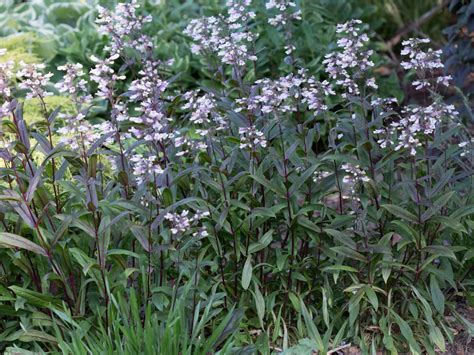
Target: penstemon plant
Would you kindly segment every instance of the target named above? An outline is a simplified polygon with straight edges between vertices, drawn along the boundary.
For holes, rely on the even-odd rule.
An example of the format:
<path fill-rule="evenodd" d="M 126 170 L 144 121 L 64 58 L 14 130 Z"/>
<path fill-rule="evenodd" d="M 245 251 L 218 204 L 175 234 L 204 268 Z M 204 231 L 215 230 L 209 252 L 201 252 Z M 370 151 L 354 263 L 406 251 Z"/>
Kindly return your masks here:
<path fill-rule="evenodd" d="M 443 100 L 443 90 L 450 86 L 451 77 L 442 73 L 441 52 L 429 48 L 428 38 L 403 41 L 401 66 L 407 71 L 408 82 L 424 99 L 405 103 L 380 95 L 374 68 L 376 64 L 367 29 L 359 19 L 336 25 L 334 50 L 325 56 L 318 71 L 307 69 L 294 44 L 295 29 L 305 16 L 297 3 L 284 0 L 266 1 L 263 24 L 249 0 L 228 0 L 225 14 L 191 20 L 184 33 L 191 40 L 190 51 L 201 60 L 204 80 L 189 85 L 171 71 L 172 60 L 159 57 L 147 26 L 154 20 L 133 0 L 118 4 L 113 11 L 98 7 L 97 30 L 109 40 L 101 58 L 91 57 L 92 67 L 68 63 L 56 68 L 62 73 L 54 86 L 43 65 L 22 64 L 16 73 L 12 62 L 0 63 L 1 131 L 1 247 L 0 288 L 2 312 L 0 346 L 32 342 L 33 350 L 69 353 L 172 353 L 293 352 L 289 347 L 299 342 L 300 351 L 328 352 L 350 342 L 366 353 L 383 349 L 391 352 L 434 353 L 454 341 L 454 328 L 460 324 L 472 334 L 474 327 L 455 306 L 472 291 L 473 165 L 472 138 L 456 108 Z M 271 25 L 285 37 L 285 60 L 277 70 L 258 70 L 269 59 L 262 56 L 258 28 Z M 30 125 L 23 118 L 23 98 L 38 98 L 45 119 Z M 48 107 L 44 100 L 54 89 L 71 100 L 74 109 Z M 165 328 L 176 330 L 174 342 Z"/>

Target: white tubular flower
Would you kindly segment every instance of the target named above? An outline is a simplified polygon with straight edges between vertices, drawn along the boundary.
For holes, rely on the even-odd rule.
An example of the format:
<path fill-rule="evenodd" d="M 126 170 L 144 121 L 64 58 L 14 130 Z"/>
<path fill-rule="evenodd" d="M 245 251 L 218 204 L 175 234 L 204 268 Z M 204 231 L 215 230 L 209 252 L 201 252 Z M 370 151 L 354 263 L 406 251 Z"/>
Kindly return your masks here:
<path fill-rule="evenodd" d="M 430 43 L 430 39 L 412 38 L 402 42 L 403 48 L 400 54 L 406 58 L 400 65 L 406 70 L 415 70 L 418 76 L 418 80 L 413 81 L 412 85 L 418 90 L 425 88 L 432 88 L 434 84 L 445 86 L 449 86 L 452 79 L 451 76 L 438 75 L 437 71 L 444 68 L 444 65 L 441 60 L 442 50 L 433 50 L 431 47 L 424 51 L 423 46 Z"/>
<path fill-rule="evenodd" d="M 119 58 L 119 54 L 114 54 L 104 60 L 98 58 L 94 56 L 91 57 L 91 60 L 96 63 L 94 68 L 90 70 L 90 79 L 98 84 L 98 91 L 96 94 L 97 96 L 102 98 L 107 99 L 113 95 L 113 90 L 115 82 L 120 80 L 124 80 L 126 76 L 117 75 L 111 67 L 115 62 L 115 60 Z"/>
<path fill-rule="evenodd" d="M 129 159 L 132 165 L 133 171 L 137 184 L 140 185 L 146 182 L 154 182 L 157 177 L 163 173 L 163 170 L 157 161 L 157 157 L 152 155 L 148 156 L 145 156 L 141 154 L 135 154 Z"/>
<path fill-rule="evenodd" d="M 255 150 L 260 147 L 265 149 L 267 145 L 267 141 L 263 133 L 254 126 L 252 125 L 248 127 L 239 127 L 240 143 L 240 149 L 248 149 Z"/>
<path fill-rule="evenodd" d="M 206 228 L 202 226 L 198 226 L 199 222 L 203 219 L 209 216 L 209 212 L 205 211 L 197 211 L 194 216 L 190 216 L 189 210 L 184 210 L 180 213 L 174 212 L 168 212 L 164 218 L 170 222 L 171 226 L 170 231 L 174 236 L 183 234 L 188 231 L 197 227 L 197 231 L 193 233 L 193 237 L 205 237 L 209 235 Z"/>
<path fill-rule="evenodd" d="M 289 21 L 294 20 L 301 20 L 301 10 L 296 10 L 296 3 L 292 1 L 288 0 L 270 0 L 266 2 L 266 10 L 276 10 L 276 14 L 272 17 L 268 19 L 268 23 L 273 26 L 285 26 Z"/>
<path fill-rule="evenodd" d="M 346 173 L 343 178 L 343 182 L 348 190 L 350 194 L 343 197 L 347 199 L 351 199 L 357 201 L 361 201 L 357 195 L 357 189 L 362 183 L 370 181 L 370 179 L 365 172 L 361 169 L 359 165 L 355 165 L 348 163 L 341 166 L 341 167 Z"/>
<path fill-rule="evenodd" d="M 91 101 L 91 96 L 88 94 L 87 83 L 83 78 L 85 74 L 83 70 L 82 64 L 79 63 L 75 64 L 68 64 L 58 67 L 58 70 L 66 72 L 60 81 L 54 86 L 61 92 L 71 96 L 77 107 L 87 104 Z"/>
<path fill-rule="evenodd" d="M 113 12 L 101 6 L 98 6 L 99 15 L 96 22 L 99 26 L 99 33 L 111 37 L 111 43 L 110 47 L 106 48 L 112 55 L 121 53 L 125 47 L 135 48 L 142 52 L 150 43 L 150 39 L 140 33 L 144 24 L 152 21 L 151 16 L 141 16 L 136 13 L 139 7 L 137 0 L 132 0 L 126 3 L 118 3 Z"/>
<path fill-rule="evenodd" d="M 326 110 L 325 98 L 326 96 L 335 94 L 330 85 L 327 81 L 322 82 L 318 82 L 315 78 L 308 76 L 305 70 L 301 69 L 297 74 L 290 74 L 275 80 L 263 79 L 256 82 L 257 86 L 260 90 L 258 95 L 245 101 L 238 101 L 237 103 L 249 111 L 254 111 L 258 108 L 264 114 L 274 113 L 283 114 L 296 111 L 304 106 L 316 114 Z"/>
<path fill-rule="evenodd" d="M 11 90 L 10 86 L 12 81 L 14 78 L 13 67 L 14 69 L 14 62 L 11 60 L 4 62 L 0 62 L 0 95 L 4 100 L 8 101 L 11 97 Z M 0 50 L 0 56 L 6 54 L 7 50 L 2 48 Z"/>
<path fill-rule="evenodd" d="M 210 54 L 218 56 L 223 63 L 240 67 L 245 66 L 248 61 L 256 61 L 257 57 L 249 48 L 250 44 L 255 40 L 256 36 L 247 29 L 247 23 L 256 16 L 255 14 L 247 9 L 250 4 L 250 0 L 230 0 L 226 3 L 229 7 L 227 16 L 214 17 L 215 16 L 192 20 L 183 32 L 190 37 L 194 43 L 191 47 L 192 54 Z"/>
<path fill-rule="evenodd" d="M 313 180 L 315 183 L 319 183 L 320 182 L 324 179 L 332 175 L 332 173 L 328 171 L 320 171 L 318 170 L 313 173 Z"/>
<path fill-rule="evenodd" d="M 53 94 L 50 92 L 46 91 L 46 87 L 50 82 L 50 78 L 54 75 L 51 73 L 42 73 L 46 66 L 43 64 L 27 64 L 21 60 L 20 65 L 21 69 L 17 73 L 17 78 L 21 80 L 18 88 L 28 90 L 26 98 L 44 98 Z"/>
<path fill-rule="evenodd" d="M 368 35 L 362 32 L 362 21 L 358 20 L 350 20 L 352 21 L 337 25 L 336 33 L 346 35 L 338 39 L 337 44 L 339 50 L 326 55 L 323 63 L 326 67 L 326 71 L 332 79 L 336 80 L 336 84 L 343 87 L 346 91 L 342 95 L 343 97 L 359 95 L 360 91 L 359 85 L 363 82 L 367 86 L 376 89 L 377 87 L 374 78 L 368 78 L 369 71 L 374 65 L 370 58 L 374 52 L 371 50 L 365 50 L 366 44 L 369 40 Z"/>
<path fill-rule="evenodd" d="M 474 148 L 474 138 L 469 139 L 471 140 L 465 141 L 464 141 L 458 144 L 459 147 L 462 148 L 462 152 L 460 154 L 461 157 L 469 156 L 472 155 Z"/>
<path fill-rule="evenodd" d="M 397 151 L 401 149 L 407 149 L 410 155 L 414 156 L 417 152 L 417 148 L 423 146 L 426 137 L 432 136 L 444 119 L 451 119 L 458 114 L 453 105 L 447 105 L 441 102 L 436 102 L 426 107 L 407 107 L 402 110 L 402 117 L 392 122 L 386 127 L 375 130 L 374 133 L 381 136 L 378 142 L 382 148 L 394 145 L 394 149 Z"/>
<path fill-rule="evenodd" d="M 161 142 L 171 137 L 169 123 L 172 119 L 166 116 L 164 108 L 163 95 L 167 88 L 169 83 L 161 79 L 158 70 L 158 62 L 151 61 L 147 61 L 143 70 L 139 72 L 140 77 L 132 82 L 129 88 L 130 100 L 139 105 L 136 111 L 140 112 L 140 116 L 132 116 L 128 117 L 129 120 L 140 125 L 130 128 L 132 135 L 139 139 L 143 139 L 149 142 Z M 120 120 L 126 120 L 125 115 L 119 115 Z"/>
<path fill-rule="evenodd" d="M 229 29 L 239 29 L 242 27 L 242 23 L 246 23 L 252 19 L 254 19 L 256 15 L 254 11 L 249 11 L 248 8 L 251 4 L 251 0 L 227 0 L 226 5 L 228 8 L 228 16 L 226 20 L 229 25 Z"/>

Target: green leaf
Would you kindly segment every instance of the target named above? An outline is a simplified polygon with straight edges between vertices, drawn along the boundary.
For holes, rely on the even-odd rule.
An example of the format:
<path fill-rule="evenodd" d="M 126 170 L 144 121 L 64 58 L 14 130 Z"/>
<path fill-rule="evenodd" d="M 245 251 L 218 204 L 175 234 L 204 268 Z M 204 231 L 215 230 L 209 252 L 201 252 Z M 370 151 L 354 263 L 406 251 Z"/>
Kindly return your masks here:
<path fill-rule="evenodd" d="M 446 342 L 443 336 L 441 331 L 438 327 L 434 326 L 435 327 L 430 327 L 430 329 L 429 336 L 431 340 L 442 352 L 446 352 Z"/>
<path fill-rule="evenodd" d="M 34 176 L 29 183 L 29 185 L 25 195 L 25 199 L 29 202 L 33 201 L 32 200 L 37 187 L 40 181 L 43 170 L 43 167 L 39 167 L 36 171 Z"/>
<path fill-rule="evenodd" d="M 439 256 L 442 256 L 451 258 L 455 260 L 457 260 L 457 259 L 453 251 L 449 248 L 444 246 L 438 245 L 432 245 L 424 248 L 423 247 L 423 251 Z"/>
<path fill-rule="evenodd" d="M 344 233 L 337 230 L 331 229 L 324 229 L 325 232 L 343 244 L 350 248 L 356 249 L 356 242 L 348 235 Z"/>
<path fill-rule="evenodd" d="M 284 196 L 286 193 L 278 186 L 274 184 L 262 176 L 260 175 L 250 175 L 252 178 L 260 184 L 269 189 L 282 196 Z"/>
<path fill-rule="evenodd" d="M 396 226 L 395 230 L 402 236 L 406 238 L 416 244 L 417 242 L 417 233 L 415 229 L 414 229 L 406 223 L 402 221 L 399 220 L 393 221 L 390 223 Z"/>
<path fill-rule="evenodd" d="M 228 314 L 217 327 L 215 327 L 211 335 L 206 339 L 206 343 L 204 345 L 202 353 L 205 354 L 212 353 L 216 352 L 210 350 L 216 350 L 219 345 L 231 334 L 237 331 L 241 319 L 243 315 L 243 311 L 239 309 L 232 309 Z"/>
<path fill-rule="evenodd" d="M 469 205 L 460 208 L 451 214 L 449 217 L 456 220 L 469 215 L 474 214 L 474 205 Z"/>
<path fill-rule="evenodd" d="M 273 238 L 273 230 L 270 230 L 262 236 L 259 240 L 258 242 L 250 244 L 249 249 L 249 254 L 251 254 L 259 251 L 265 248 L 272 242 Z"/>
<path fill-rule="evenodd" d="M 329 319 L 328 306 L 328 302 L 326 292 L 326 291 L 323 287 L 321 288 L 322 292 L 322 298 L 323 296 L 322 304 L 322 308 L 323 318 L 326 325 L 329 329 Z"/>
<path fill-rule="evenodd" d="M 110 216 L 104 216 L 99 227 L 98 234 L 99 243 L 98 245 L 100 254 L 99 255 L 99 264 L 101 268 L 105 268 L 106 261 L 106 257 L 110 241 L 111 227 L 110 222 Z"/>
<path fill-rule="evenodd" d="M 61 301 L 51 296 L 47 295 L 20 287 L 16 286 L 10 286 L 9 289 L 13 291 L 17 296 L 25 299 L 29 304 L 44 308 L 48 308 L 52 307 L 59 308 L 61 307 Z"/>
<path fill-rule="evenodd" d="M 256 283 L 255 286 L 255 290 L 253 294 L 256 307 L 257 313 L 262 329 L 264 329 L 264 325 L 265 307 L 265 302 L 263 296 L 258 287 Z"/>
<path fill-rule="evenodd" d="M 32 341 L 44 342 L 57 343 L 57 339 L 54 337 L 44 332 L 38 331 L 33 329 L 30 329 L 26 330 L 22 330 L 23 333 L 19 336 L 18 340 L 19 340 L 23 342 L 34 342 Z"/>
<path fill-rule="evenodd" d="M 364 262 L 368 261 L 367 260 L 365 256 L 358 252 L 348 247 L 343 246 L 339 246 L 337 247 L 333 247 L 330 249 L 346 257 Z"/>
<path fill-rule="evenodd" d="M 293 196 L 301 187 L 306 181 L 309 177 L 311 177 L 318 166 L 314 165 L 306 170 L 303 174 L 300 175 L 292 185 L 289 190 L 289 196 Z"/>
<path fill-rule="evenodd" d="M 316 342 L 317 348 L 320 351 L 324 351 L 325 349 L 323 341 L 319 332 L 304 303 L 300 298 L 300 306 L 301 310 L 308 333 L 309 337 L 314 341 Z"/>
<path fill-rule="evenodd" d="M 374 290 L 369 286 L 364 286 L 364 291 L 369 301 L 373 306 L 376 311 L 377 311 L 379 304 L 377 296 Z"/>
<path fill-rule="evenodd" d="M 358 272 L 358 270 L 353 267 L 345 265 L 331 265 L 333 266 L 328 266 L 323 268 L 322 271 L 327 272 L 336 272 L 343 271 L 354 272 Z"/>
<path fill-rule="evenodd" d="M 431 275 L 430 280 L 430 291 L 433 303 L 438 312 L 440 312 L 442 316 L 443 314 L 444 316 L 445 306 L 445 298 L 439 286 L 437 279 L 435 275 Z"/>
<path fill-rule="evenodd" d="M 250 284 L 250 280 L 251 282 L 253 268 L 251 262 L 251 256 L 250 254 L 247 258 L 246 262 L 245 262 L 242 274 L 242 287 L 246 290 L 247 290 Z"/>
<path fill-rule="evenodd" d="M 253 209 L 251 215 L 250 213 L 250 217 L 261 217 L 276 218 L 276 216 L 272 209 L 268 208 L 260 207 L 258 207 Z"/>
<path fill-rule="evenodd" d="M 387 210 L 387 211 L 395 216 L 407 221 L 414 223 L 418 223 L 418 218 L 413 214 L 406 209 L 396 205 L 390 204 L 386 204 L 381 206 L 383 208 Z"/>
<path fill-rule="evenodd" d="M 444 207 L 455 193 L 455 191 L 451 191 L 445 194 L 435 201 L 433 207 L 432 207 L 427 210 L 422 214 L 421 219 L 422 223 L 426 222 L 428 220 L 443 207 Z"/>
<path fill-rule="evenodd" d="M 408 323 L 399 316 L 399 315 L 392 311 L 392 315 L 394 316 L 395 320 L 398 325 L 403 336 L 407 341 L 412 351 L 416 353 L 417 354 L 421 354 L 421 350 L 413 335 L 413 332 L 411 328 Z"/>
<path fill-rule="evenodd" d="M 23 237 L 11 233 L 1 232 L 0 235 L 0 245 L 4 246 L 8 248 L 19 248 L 31 251 L 39 255 L 47 256 L 47 252 L 44 248 L 29 240 Z"/>

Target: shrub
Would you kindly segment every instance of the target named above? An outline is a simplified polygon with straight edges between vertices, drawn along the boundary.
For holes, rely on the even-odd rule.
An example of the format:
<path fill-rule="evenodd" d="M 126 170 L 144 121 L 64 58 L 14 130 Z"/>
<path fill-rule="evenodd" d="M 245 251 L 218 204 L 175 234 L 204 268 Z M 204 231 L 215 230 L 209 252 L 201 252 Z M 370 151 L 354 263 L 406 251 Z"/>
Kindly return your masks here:
<path fill-rule="evenodd" d="M 430 49 L 428 38 L 405 40 L 401 64 L 422 100 L 403 105 L 391 97 L 381 97 L 374 71 L 374 53 L 363 22 L 355 19 L 337 26 L 330 52 L 308 71 L 295 46 L 302 15 L 296 4 L 285 1 L 268 1 L 264 12 L 255 13 L 247 0 L 229 2 L 226 14 L 191 20 L 184 34 L 191 39 L 191 52 L 200 59 L 203 81 L 191 83 L 171 74 L 172 62 L 158 56 L 146 27 L 153 19 L 140 11 L 136 1 L 117 5 L 114 12 L 99 7 L 98 31 L 109 38 L 104 58 L 92 57 L 93 67 L 69 63 L 57 69 L 64 73 L 53 89 L 42 64 L 26 64 L 15 74 L 9 61 L 0 66 L 3 126 L 1 218 L 5 230 L 0 233 L 2 285 L 2 344 L 33 342 L 31 349 L 46 351 L 183 353 L 244 351 L 268 353 L 298 343 L 301 348 L 326 352 L 350 340 L 366 352 L 384 349 L 393 352 L 433 353 L 454 340 L 453 327 L 460 324 L 473 333 L 473 325 L 456 310 L 456 300 L 470 290 L 469 276 L 472 269 L 472 140 L 454 106 L 443 103 L 442 93 L 452 78 L 441 73 L 440 51 Z M 259 42 L 259 31 L 275 31 L 284 43 L 284 63 L 268 67 L 274 53 Z M 29 126 L 23 117 L 23 95 L 40 103 L 43 121 Z M 74 107 L 67 110 L 46 105 L 46 99 L 54 90 L 69 97 Z M 175 327 L 178 336 L 162 347 L 168 327 Z M 134 347 L 142 336 L 144 343 Z"/>

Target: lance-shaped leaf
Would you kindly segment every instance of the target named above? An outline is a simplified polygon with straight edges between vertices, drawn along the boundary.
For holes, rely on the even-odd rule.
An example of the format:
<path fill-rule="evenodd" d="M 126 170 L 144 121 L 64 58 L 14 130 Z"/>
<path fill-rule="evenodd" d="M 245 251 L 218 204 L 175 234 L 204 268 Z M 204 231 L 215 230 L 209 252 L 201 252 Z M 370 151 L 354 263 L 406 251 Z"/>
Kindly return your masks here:
<path fill-rule="evenodd" d="M 243 269 L 242 278 L 242 287 L 246 290 L 248 289 L 252 277 L 252 273 L 253 269 L 251 261 L 251 257 L 250 255 L 248 256 Z"/>
<path fill-rule="evenodd" d="M 46 250 L 42 247 L 31 241 L 25 238 L 15 234 L 3 232 L 0 235 L 0 245 L 9 248 L 18 248 L 28 250 L 33 252 L 39 255 L 47 256 Z"/>
<path fill-rule="evenodd" d="M 106 257 L 110 241 L 111 227 L 110 216 L 105 216 L 102 220 L 98 230 L 99 246 L 99 252 L 100 250 L 99 259 L 99 264 L 103 269 L 105 266 Z"/>
<path fill-rule="evenodd" d="M 396 205 L 390 204 L 384 204 L 386 205 L 382 205 L 382 207 L 395 216 L 407 221 L 414 223 L 418 223 L 418 218 L 413 214 L 406 209 Z"/>
<path fill-rule="evenodd" d="M 52 111 L 48 118 L 48 122 L 51 124 L 52 124 L 58 115 L 61 109 L 61 106 L 59 106 L 53 111 Z"/>
<path fill-rule="evenodd" d="M 443 195 L 434 202 L 434 205 L 427 210 L 422 214 L 421 219 L 422 222 L 426 222 L 428 220 L 434 215 L 442 208 L 446 205 L 455 193 L 454 191 L 451 191 Z"/>
<path fill-rule="evenodd" d="M 44 167 L 41 167 L 37 169 L 33 178 L 30 182 L 27 190 L 25 196 L 26 199 L 29 203 L 33 199 L 34 193 L 40 181 L 43 171 Z"/>
<path fill-rule="evenodd" d="M 25 299 L 29 304 L 44 308 L 49 308 L 60 309 L 62 305 L 60 300 L 49 295 L 44 294 L 20 287 L 16 286 L 10 286 L 9 289 L 13 291 L 17 296 Z"/>

